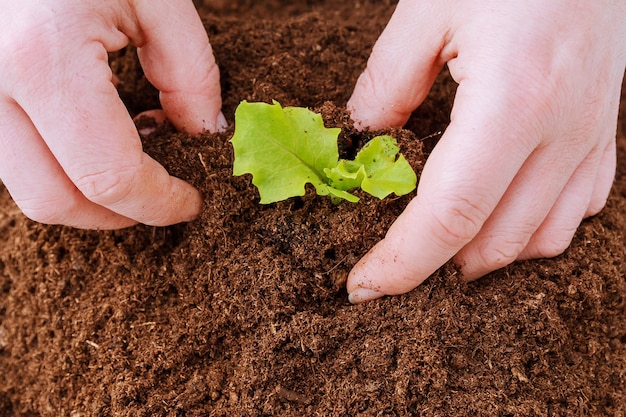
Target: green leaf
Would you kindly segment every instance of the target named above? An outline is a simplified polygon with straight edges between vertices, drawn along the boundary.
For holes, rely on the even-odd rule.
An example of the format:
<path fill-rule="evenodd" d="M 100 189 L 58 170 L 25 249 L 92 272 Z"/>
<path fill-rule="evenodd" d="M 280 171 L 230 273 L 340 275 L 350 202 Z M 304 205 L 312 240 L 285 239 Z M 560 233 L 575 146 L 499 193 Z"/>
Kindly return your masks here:
<path fill-rule="evenodd" d="M 416 176 L 408 162 L 401 155 L 397 157 L 399 149 L 394 138 L 387 136 L 376 137 L 364 146 L 353 161 L 343 160 L 339 161 L 337 141 L 340 128 L 325 128 L 321 116 L 304 108 L 292 107 L 283 108 L 275 100 L 273 104 L 259 103 L 250 103 L 243 101 L 235 111 L 235 132 L 231 140 L 235 154 L 233 171 L 234 175 L 252 174 L 253 184 L 257 186 L 261 198 L 260 202 L 266 204 L 305 194 L 305 184 L 312 184 L 319 195 L 329 195 L 334 203 L 342 199 L 355 203 L 360 199 L 348 191 L 360 187 L 365 191 L 381 199 L 392 193 L 404 196 L 416 187 Z"/>
<path fill-rule="evenodd" d="M 360 185 L 362 189 L 372 195 L 382 199 L 392 193 L 394 193 L 399 196 L 407 194 L 415 189 L 417 180 L 416 175 L 412 168 L 403 155 L 399 155 L 396 160 L 399 149 L 394 138 L 390 136 L 378 136 L 373 139 L 364 146 L 355 158 L 355 162 L 363 164 L 364 169 L 367 174 Z"/>
<path fill-rule="evenodd" d="M 254 185 L 258 188 L 261 198 L 261 203 L 270 203 L 305 194 L 305 183 L 312 184 L 319 195 L 327 195 L 331 193 L 327 178 L 324 172 L 324 168 L 335 166 L 338 160 L 337 139 L 341 129 L 324 127 L 321 116 L 303 108 L 290 107 L 284 108 L 275 100 L 273 104 L 259 103 L 250 103 L 243 101 L 238 107 L 235 114 L 235 133 L 231 141 L 235 150 L 234 175 L 252 174 Z"/>
<path fill-rule="evenodd" d="M 354 161 L 342 160 L 333 168 L 326 168 L 324 171 L 328 178 L 331 185 L 337 189 L 347 191 L 361 187 L 361 185 L 366 176 L 366 173 L 363 164 Z"/>
<path fill-rule="evenodd" d="M 390 136 L 379 136 L 374 138 L 363 147 L 356 156 L 354 161 L 341 160 L 337 166 L 331 169 L 324 169 L 331 185 L 336 188 L 347 191 L 359 187 L 370 194 L 381 199 L 392 193 L 403 195 L 412 191 L 416 186 L 417 178 L 412 168 L 401 154 L 396 160 L 399 149 L 394 138 Z"/>

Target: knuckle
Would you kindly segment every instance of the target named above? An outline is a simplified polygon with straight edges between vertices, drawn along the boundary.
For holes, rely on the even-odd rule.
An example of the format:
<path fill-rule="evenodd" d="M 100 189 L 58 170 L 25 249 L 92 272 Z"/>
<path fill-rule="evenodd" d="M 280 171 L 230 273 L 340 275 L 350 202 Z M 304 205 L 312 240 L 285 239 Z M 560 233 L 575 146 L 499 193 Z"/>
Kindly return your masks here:
<path fill-rule="evenodd" d="M 199 56 L 195 60 L 194 65 L 192 65 L 191 75 L 195 80 L 196 78 L 198 85 L 195 87 L 200 89 L 200 91 L 212 91 L 217 86 L 219 86 L 220 70 L 214 58 L 212 51 L 207 43 L 202 51 L 199 52 Z M 187 72 L 182 74 L 181 79 L 182 87 L 187 87 L 190 74 L 191 73 Z"/>
<path fill-rule="evenodd" d="M 123 200 L 131 193 L 134 181 L 134 171 L 129 169 L 121 169 L 109 169 L 87 173 L 73 180 L 76 186 L 87 199 L 95 203 L 106 207 L 116 204 Z"/>
<path fill-rule="evenodd" d="M 64 52 L 67 48 L 67 39 L 63 39 L 60 34 L 49 29 L 50 25 L 46 24 L 46 20 L 36 16 L 33 21 L 20 25 L 14 26 L 12 30 L 3 31 L 7 35 L 0 38 L 0 72 L 4 73 L 5 91 L 15 91 L 30 87 L 36 87 L 48 79 L 51 66 L 59 67 L 58 61 L 64 57 Z"/>
<path fill-rule="evenodd" d="M 478 249 L 477 254 L 479 261 L 482 265 L 494 270 L 508 265 L 517 259 L 519 255 L 524 249 L 527 242 L 522 240 L 516 240 L 503 242 L 499 241 L 491 241 L 486 245 Z"/>
<path fill-rule="evenodd" d="M 436 229 L 440 232 L 434 236 L 444 248 L 453 247 L 462 247 L 476 236 L 490 213 L 490 210 L 485 206 L 479 205 L 479 202 L 475 202 L 464 198 L 458 198 L 453 201 L 431 206 L 431 217 Z"/>
<path fill-rule="evenodd" d="M 459 259 L 462 259 L 462 263 L 469 266 L 469 270 L 474 271 L 491 271 L 499 269 L 508 265 L 517 259 L 524 251 L 539 225 L 532 222 L 513 225 L 507 223 L 499 225 L 500 228 L 494 229 L 481 230 L 479 236 L 469 244 L 462 249 Z"/>

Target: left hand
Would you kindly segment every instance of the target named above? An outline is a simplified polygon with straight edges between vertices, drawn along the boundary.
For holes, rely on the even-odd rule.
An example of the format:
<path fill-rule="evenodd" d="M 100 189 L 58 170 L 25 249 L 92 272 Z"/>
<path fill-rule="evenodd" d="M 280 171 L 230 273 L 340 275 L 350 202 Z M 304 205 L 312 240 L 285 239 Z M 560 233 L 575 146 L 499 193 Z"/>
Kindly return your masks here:
<path fill-rule="evenodd" d="M 143 152 L 140 137 L 114 85 L 107 52 L 119 50 L 132 40 L 138 48 L 138 54 L 147 78 L 160 92 L 160 98 L 165 114 L 176 127 L 195 134 L 205 130 L 216 131 L 225 124 L 221 109 L 219 73 L 206 32 L 191 0 L 50 0 L 45 2 L 0 0 L 0 174 L 0 178 L 16 203 L 28 218 L 44 223 L 94 229 L 116 229 L 139 223 L 161 226 L 192 220 L 202 208 L 202 196 L 192 185 L 169 174 L 162 165 Z"/>

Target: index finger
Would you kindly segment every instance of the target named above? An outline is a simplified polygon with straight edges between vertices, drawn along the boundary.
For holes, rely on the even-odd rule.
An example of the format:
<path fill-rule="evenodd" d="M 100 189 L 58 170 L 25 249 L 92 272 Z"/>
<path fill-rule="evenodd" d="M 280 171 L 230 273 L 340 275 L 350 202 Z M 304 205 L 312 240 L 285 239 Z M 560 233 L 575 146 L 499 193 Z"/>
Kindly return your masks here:
<path fill-rule="evenodd" d="M 349 274 L 347 288 L 351 302 L 356 303 L 367 301 L 381 296 L 405 293 L 416 287 L 437 269 L 449 260 L 479 232 L 482 226 L 494 209 L 534 147 L 514 136 L 520 133 L 504 129 L 508 122 L 498 115 L 504 103 L 492 94 L 484 93 L 490 89 L 467 80 L 459 85 L 454 105 L 452 122 L 427 160 L 419 184 L 416 196 L 394 223 L 383 240 L 373 247 L 357 264 Z M 492 140 L 497 134 L 499 141 Z"/>

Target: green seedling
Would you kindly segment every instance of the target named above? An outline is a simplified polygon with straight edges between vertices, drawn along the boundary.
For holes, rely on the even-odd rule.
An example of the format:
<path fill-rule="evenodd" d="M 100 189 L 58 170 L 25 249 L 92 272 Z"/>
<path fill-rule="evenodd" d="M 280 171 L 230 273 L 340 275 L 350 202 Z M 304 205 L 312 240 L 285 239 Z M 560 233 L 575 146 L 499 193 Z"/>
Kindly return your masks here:
<path fill-rule="evenodd" d="M 340 128 L 326 128 L 320 115 L 305 108 L 293 107 L 283 107 L 276 101 L 271 104 L 242 101 L 235 112 L 235 132 L 231 140 L 235 155 L 233 175 L 252 174 L 252 183 L 258 188 L 262 205 L 304 195 L 306 183 L 313 184 L 318 195 L 329 195 L 336 203 L 343 199 L 355 203 L 360 199 L 349 191 L 359 188 L 381 200 L 392 193 L 403 196 L 416 188 L 416 173 L 402 155 L 398 156 L 399 148 L 392 136 L 378 136 L 369 141 L 357 154 L 354 160 L 339 160 L 337 140 L 340 132 Z"/>

